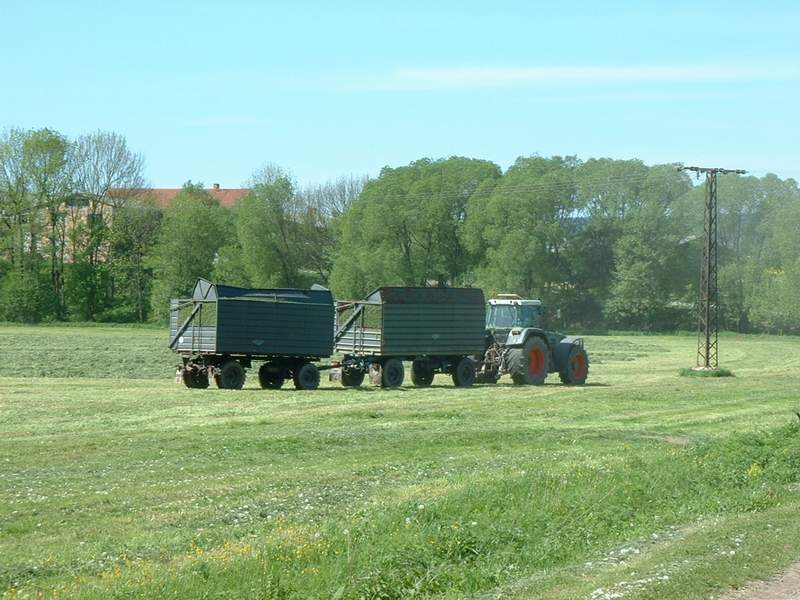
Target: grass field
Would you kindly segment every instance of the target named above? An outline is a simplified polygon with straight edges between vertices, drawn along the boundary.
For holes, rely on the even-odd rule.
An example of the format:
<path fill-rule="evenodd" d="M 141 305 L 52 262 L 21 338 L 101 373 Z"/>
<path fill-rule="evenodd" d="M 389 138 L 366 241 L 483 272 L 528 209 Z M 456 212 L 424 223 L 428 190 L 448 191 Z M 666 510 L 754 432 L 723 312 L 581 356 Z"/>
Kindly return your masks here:
<path fill-rule="evenodd" d="M 243 391 L 189 390 L 174 383 L 175 358 L 165 349 L 166 333 L 156 329 L 93 327 L 6 327 L 0 327 L 0 587 L 4 598 L 43 597 L 106 598 L 588 598 L 709 598 L 745 581 L 762 578 L 800 558 L 800 429 L 800 338 L 722 336 L 722 362 L 736 377 L 698 378 L 677 376 L 695 358 L 693 336 L 623 336 L 586 338 L 592 364 L 587 387 L 561 386 L 553 375 L 543 387 L 481 386 L 458 391 L 442 376 L 431 389 L 344 389 L 333 384 L 315 392 L 261 391 L 252 376 Z"/>

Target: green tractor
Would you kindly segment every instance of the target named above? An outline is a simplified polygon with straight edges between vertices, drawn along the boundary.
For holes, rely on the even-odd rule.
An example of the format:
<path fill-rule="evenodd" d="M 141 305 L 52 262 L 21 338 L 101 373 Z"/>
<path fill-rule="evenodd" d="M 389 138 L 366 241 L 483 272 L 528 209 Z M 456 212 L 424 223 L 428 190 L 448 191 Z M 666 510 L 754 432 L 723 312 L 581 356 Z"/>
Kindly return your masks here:
<path fill-rule="evenodd" d="M 549 373 L 557 372 L 563 384 L 580 385 L 585 383 L 589 368 L 589 360 L 581 338 L 548 331 L 543 328 L 544 308 L 540 300 L 524 299 L 515 294 L 500 294 L 488 302 L 486 333 L 486 350 L 478 362 L 477 382 L 496 383 L 503 374 L 508 373 L 516 385 L 542 385 Z"/>

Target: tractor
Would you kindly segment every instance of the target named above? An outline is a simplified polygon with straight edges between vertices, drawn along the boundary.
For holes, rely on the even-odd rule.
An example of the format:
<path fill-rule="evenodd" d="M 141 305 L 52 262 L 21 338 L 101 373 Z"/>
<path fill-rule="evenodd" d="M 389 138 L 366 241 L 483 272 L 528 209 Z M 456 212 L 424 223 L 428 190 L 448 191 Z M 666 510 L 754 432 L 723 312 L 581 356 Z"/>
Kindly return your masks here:
<path fill-rule="evenodd" d="M 525 299 L 515 294 L 500 294 L 488 301 L 485 348 L 483 356 L 477 358 L 478 371 L 475 381 L 485 383 L 496 383 L 502 375 L 508 373 L 516 385 L 542 385 L 549 373 L 557 372 L 562 382 L 569 385 L 581 385 L 585 383 L 589 368 L 589 361 L 582 338 L 545 330 L 543 323 L 545 311 L 540 300 Z"/>

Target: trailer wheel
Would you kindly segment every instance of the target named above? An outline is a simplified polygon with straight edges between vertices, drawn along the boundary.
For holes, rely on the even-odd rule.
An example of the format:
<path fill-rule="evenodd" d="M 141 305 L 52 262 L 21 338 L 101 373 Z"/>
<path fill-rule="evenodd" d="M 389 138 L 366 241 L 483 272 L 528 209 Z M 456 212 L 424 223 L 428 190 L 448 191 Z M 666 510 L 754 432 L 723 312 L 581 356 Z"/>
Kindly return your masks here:
<path fill-rule="evenodd" d="M 587 379 L 589 367 L 589 361 L 588 356 L 584 348 L 578 345 L 573 345 L 567 358 L 564 365 L 560 365 L 559 376 L 563 384 L 571 385 L 583 385 Z"/>
<path fill-rule="evenodd" d="M 418 387 L 426 387 L 431 385 L 433 381 L 435 373 L 429 360 L 422 358 L 417 358 L 412 363 L 411 379 L 414 385 Z"/>
<path fill-rule="evenodd" d="M 467 387 L 472 386 L 475 381 L 476 373 L 475 362 L 469 357 L 463 357 L 457 364 L 452 373 L 453 384 L 459 387 Z"/>
<path fill-rule="evenodd" d="M 341 382 L 344 387 L 357 387 L 362 384 L 365 376 L 365 372 L 359 369 L 343 369 L 341 373 Z"/>
<path fill-rule="evenodd" d="M 515 384 L 539 385 L 543 384 L 549 372 L 549 350 L 543 339 L 537 336 L 533 336 L 526 341 L 522 348 L 511 348 L 508 352 L 508 364 L 512 379 Z"/>
<path fill-rule="evenodd" d="M 262 389 L 281 389 L 285 379 L 283 369 L 273 363 L 264 363 L 259 369 L 259 382 Z"/>
<path fill-rule="evenodd" d="M 303 363 L 294 373 L 293 379 L 295 387 L 300 390 L 313 390 L 318 388 L 320 381 L 320 374 L 318 369 L 313 363 Z"/>
<path fill-rule="evenodd" d="M 402 385 L 404 378 L 404 368 L 401 359 L 391 358 L 381 365 L 381 387 L 398 387 Z"/>
<path fill-rule="evenodd" d="M 245 382 L 245 371 L 241 364 L 234 360 L 227 360 L 216 373 L 214 377 L 217 387 L 223 389 L 241 389 Z"/>
<path fill-rule="evenodd" d="M 207 371 L 204 369 L 184 368 L 182 372 L 182 379 L 186 387 L 194 389 L 205 389 L 209 387 L 209 379 Z"/>

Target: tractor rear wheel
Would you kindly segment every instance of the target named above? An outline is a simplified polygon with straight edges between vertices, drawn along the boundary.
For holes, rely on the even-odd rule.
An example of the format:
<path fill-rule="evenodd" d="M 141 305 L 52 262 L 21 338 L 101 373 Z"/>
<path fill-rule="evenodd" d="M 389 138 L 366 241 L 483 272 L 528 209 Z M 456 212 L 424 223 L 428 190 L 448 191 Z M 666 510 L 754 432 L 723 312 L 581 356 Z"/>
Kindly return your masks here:
<path fill-rule="evenodd" d="M 357 387 L 362 384 L 365 376 L 365 372 L 359 369 L 344 369 L 343 367 L 341 374 L 341 382 L 344 387 Z"/>
<path fill-rule="evenodd" d="M 313 390 L 318 388 L 320 381 L 320 374 L 318 369 L 313 363 L 303 363 L 295 372 L 293 378 L 294 384 L 297 389 L 304 390 Z"/>
<path fill-rule="evenodd" d="M 452 373 L 452 376 L 454 384 L 459 387 L 467 387 L 472 386 L 475 381 L 476 375 L 475 362 L 469 357 L 463 357 L 456 365 L 456 366 Z"/>
<path fill-rule="evenodd" d="M 404 378 L 404 369 L 402 361 L 396 358 L 391 358 L 381 365 L 381 387 L 398 387 L 402 385 Z"/>
<path fill-rule="evenodd" d="M 241 364 L 234 360 L 227 360 L 217 372 L 214 377 L 217 387 L 223 389 L 241 389 L 245 382 L 245 371 Z"/>
<path fill-rule="evenodd" d="M 559 366 L 559 376 L 562 382 L 567 385 L 583 385 L 587 379 L 589 368 L 589 361 L 588 356 L 584 348 L 578 345 L 573 345 L 564 364 Z"/>
<path fill-rule="evenodd" d="M 262 389 L 281 389 L 285 379 L 283 370 L 277 365 L 273 363 L 264 363 L 259 370 L 259 382 Z"/>
<path fill-rule="evenodd" d="M 412 383 L 418 387 L 427 387 L 432 384 L 434 377 L 434 370 L 429 360 L 422 358 L 418 358 L 413 361 L 411 375 Z"/>
<path fill-rule="evenodd" d="M 515 384 L 539 385 L 543 384 L 549 372 L 549 350 L 544 340 L 536 335 L 529 338 L 521 348 L 513 348 L 508 351 L 508 363 L 512 379 Z"/>

